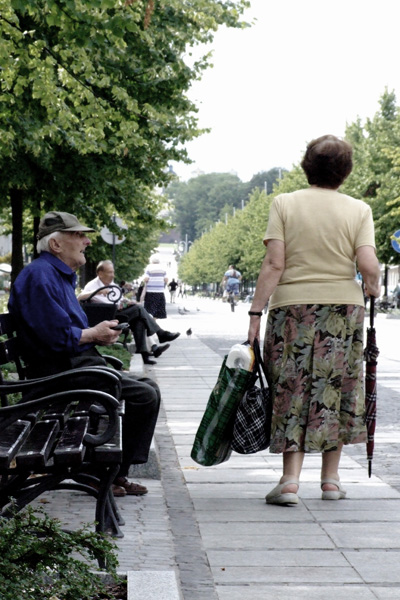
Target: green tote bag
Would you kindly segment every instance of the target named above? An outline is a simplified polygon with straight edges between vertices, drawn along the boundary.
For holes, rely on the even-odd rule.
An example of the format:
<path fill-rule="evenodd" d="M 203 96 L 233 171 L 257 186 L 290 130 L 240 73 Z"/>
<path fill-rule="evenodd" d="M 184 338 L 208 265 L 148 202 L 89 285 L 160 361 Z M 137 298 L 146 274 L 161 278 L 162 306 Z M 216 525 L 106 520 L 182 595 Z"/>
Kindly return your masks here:
<path fill-rule="evenodd" d="M 241 368 L 230 368 L 226 366 L 227 356 L 225 357 L 219 373 L 217 382 L 211 393 L 203 416 L 197 431 L 191 453 L 191 457 L 194 461 L 203 466 L 214 466 L 228 460 L 232 452 L 231 445 L 235 418 L 238 406 L 244 394 L 254 381 L 255 375 L 252 371 L 248 371 Z"/>

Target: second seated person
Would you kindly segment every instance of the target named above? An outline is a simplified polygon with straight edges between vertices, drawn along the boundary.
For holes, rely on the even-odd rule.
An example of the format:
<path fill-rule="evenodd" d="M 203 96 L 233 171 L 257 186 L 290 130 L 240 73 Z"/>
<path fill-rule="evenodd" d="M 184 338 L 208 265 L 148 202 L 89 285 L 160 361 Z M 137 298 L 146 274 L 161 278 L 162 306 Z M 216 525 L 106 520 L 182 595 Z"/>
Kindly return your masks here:
<path fill-rule="evenodd" d="M 117 311 L 116 318 L 121 322 L 128 322 L 135 340 L 136 352 L 141 354 L 145 364 L 157 364 L 150 356 L 152 355 L 156 358 L 169 348 L 169 344 L 165 343 L 175 340 L 180 334 L 163 330 L 145 308 L 130 299 L 126 307 L 120 306 Z M 82 291 L 78 296 L 78 301 L 86 300 L 96 289 L 101 291 L 90 300 L 94 302 L 112 303 L 112 296 L 110 300 L 107 295 L 108 289 L 100 290 L 104 286 L 109 285 L 116 285 L 114 282 L 114 266 L 111 260 L 105 260 L 98 263 L 96 270 L 97 277 L 88 282 Z M 150 353 L 148 348 L 147 337 L 155 334 L 163 345 L 153 345 Z"/>

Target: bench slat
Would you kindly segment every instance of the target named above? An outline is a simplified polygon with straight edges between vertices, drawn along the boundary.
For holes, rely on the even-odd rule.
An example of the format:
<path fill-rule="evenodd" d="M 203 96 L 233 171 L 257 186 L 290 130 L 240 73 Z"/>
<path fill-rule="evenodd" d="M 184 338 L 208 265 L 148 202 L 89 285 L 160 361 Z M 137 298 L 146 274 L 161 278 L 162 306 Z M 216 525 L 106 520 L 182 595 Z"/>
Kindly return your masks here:
<path fill-rule="evenodd" d="M 81 464 L 85 455 L 86 447 L 83 443 L 84 437 L 88 429 L 89 421 L 89 417 L 79 417 L 71 417 L 66 423 L 54 452 L 54 460 L 55 464 L 68 464 L 72 465 Z"/>
<path fill-rule="evenodd" d="M 8 468 L 11 462 L 26 439 L 31 428 L 31 422 L 23 420 L 18 420 L 9 427 L 1 434 L 0 441 L 0 468 L 4 469 Z"/>
<path fill-rule="evenodd" d="M 72 408 L 70 404 L 65 407 L 54 410 L 55 409 L 49 409 L 45 411 L 42 417 L 42 420 L 59 420 L 61 428 L 62 426 L 63 428 L 68 419 L 71 414 Z"/>
<path fill-rule="evenodd" d="M 60 428 L 59 421 L 56 420 L 52 421 L 39 421 L 33 428 L 28 438 L 22 447 L 16 458 L 17 466 L 31 469 L 38 468 L 42 468 L 46 466 L 53 449 L 53 445 Z"/>

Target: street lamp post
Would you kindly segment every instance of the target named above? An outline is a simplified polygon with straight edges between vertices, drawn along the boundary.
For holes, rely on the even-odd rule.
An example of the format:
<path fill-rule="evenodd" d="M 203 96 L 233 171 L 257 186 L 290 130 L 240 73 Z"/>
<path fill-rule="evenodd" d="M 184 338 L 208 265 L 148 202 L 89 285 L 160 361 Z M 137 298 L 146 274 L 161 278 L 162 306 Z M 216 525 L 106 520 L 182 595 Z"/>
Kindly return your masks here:
<path fill-rule="evenodd" d="M 185 238 L 185 240 L 181 240 L 179 243 L 178 248 L 181 253 L 181 254 L 185 254 L 189 251 L 191 244 L 192 246 L 192 241 L 190 241 L 188 240 L 188 236 L 186 233 Z"/>

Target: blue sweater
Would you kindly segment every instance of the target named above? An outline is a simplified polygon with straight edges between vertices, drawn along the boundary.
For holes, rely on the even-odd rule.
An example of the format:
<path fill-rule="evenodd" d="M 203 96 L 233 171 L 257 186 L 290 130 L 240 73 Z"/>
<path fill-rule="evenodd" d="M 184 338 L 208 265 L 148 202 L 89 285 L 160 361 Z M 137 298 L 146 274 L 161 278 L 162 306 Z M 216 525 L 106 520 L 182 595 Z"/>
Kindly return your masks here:
<path fill-rule="evenodd" d="M 23 358 L 29 362 L 37 362 L 44 359 L 50 362 L 57 361 L 76 356 L 94 346 L 94 344 L 78 345 L 83 329 L 88 328 L 88 320 L 75 295 L 77 279 L 76 273 L 62 261 L 48 252 L 42 252 L 39 257 L 25 267 L 18 276 L 12 287 L 8 306 L 10 314 L 15 317 L 18 335 L 21 342 L 21 350 Z"/>

